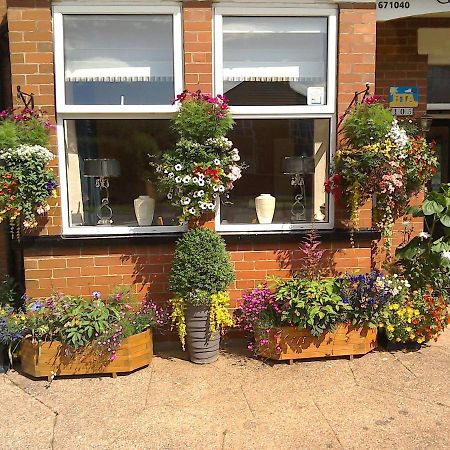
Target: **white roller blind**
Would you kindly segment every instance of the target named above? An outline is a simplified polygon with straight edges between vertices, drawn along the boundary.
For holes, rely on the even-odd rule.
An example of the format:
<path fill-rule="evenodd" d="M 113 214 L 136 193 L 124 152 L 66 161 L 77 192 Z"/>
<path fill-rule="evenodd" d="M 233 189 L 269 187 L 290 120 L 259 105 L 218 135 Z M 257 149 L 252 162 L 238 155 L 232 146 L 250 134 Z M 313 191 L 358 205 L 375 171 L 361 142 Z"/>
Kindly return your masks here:
<path fill-rule="evenodd" d="M 223 17 L 224 60 L 223 79 L 230 82 L 255 81 L 325 82 L 327 50 L 326 46 L 327 18 L 285 17 Z"/>
<path fill-rule="evenodd" d="M 70 82 L 116 82 L 169 81 L 173 80 L 173 49 L 172 16 L 168 15 L 139 16 L 135 15 L 70 15 L 64 17 L 65 71 L 65 81 Z"/>

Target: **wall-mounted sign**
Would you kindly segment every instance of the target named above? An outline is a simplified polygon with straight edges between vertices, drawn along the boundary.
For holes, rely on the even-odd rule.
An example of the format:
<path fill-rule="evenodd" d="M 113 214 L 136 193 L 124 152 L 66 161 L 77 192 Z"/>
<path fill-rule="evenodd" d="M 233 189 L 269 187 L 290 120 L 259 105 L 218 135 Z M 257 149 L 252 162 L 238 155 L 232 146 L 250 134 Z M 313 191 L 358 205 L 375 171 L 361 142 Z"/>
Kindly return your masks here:
<path fill-rule="evenodd" d="M 414 86 L 399 86 L 397 87 L 390 87 L 389 100 L 389 106 L 392 108 L 413 108 L 418 106 L 419 102 L 419 92 L 418 87 Z"/>
<path fill-rule="evenodd" d="M 432 13 L 450 12 L 450 0 L 410 0 L 406 1 L 376 1 L 377 11 L 377 21 L 385 21 L 399 18 Z"/>
<path fill-rule="evenodd" d="M 414 108 L 392 108 L 391 111 L 393 115 L 398 116 L 413 116 L 414 114 Z"/>

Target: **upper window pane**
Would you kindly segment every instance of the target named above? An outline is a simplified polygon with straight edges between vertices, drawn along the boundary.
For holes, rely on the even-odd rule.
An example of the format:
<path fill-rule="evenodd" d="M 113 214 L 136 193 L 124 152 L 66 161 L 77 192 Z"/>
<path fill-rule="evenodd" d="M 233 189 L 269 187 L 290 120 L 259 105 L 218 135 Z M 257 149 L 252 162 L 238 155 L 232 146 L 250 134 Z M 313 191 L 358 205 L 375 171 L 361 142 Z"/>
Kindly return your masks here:
<path fill-rule="evenodd" d="M 232 105 L 260 106 L 283 105 L 326 105 L 327 59 L 327 17 L 223 17 L 223 72 L 224 92 L 229 98 Z"/>
<path fill-rule="evenodd" d="M 65 80 L 66 105 L 169 105 L 174 97 L 173 36 L 173 15 L 65 15 L 64 21 Z"/>
<path fill-rule="evenodd" d="M 438 66 L 428 65 L 428 78 L 427 101 L 429 103 L 446 103 L 450 104 L 450 66 Z"/>

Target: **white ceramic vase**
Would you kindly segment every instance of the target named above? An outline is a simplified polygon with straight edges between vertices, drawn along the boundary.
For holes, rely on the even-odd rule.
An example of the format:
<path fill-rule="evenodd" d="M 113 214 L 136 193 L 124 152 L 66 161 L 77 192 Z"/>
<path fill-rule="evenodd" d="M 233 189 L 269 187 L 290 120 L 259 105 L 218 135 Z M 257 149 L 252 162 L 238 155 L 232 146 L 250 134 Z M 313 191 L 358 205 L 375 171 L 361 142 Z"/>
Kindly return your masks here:
<path fill-rule="evenodd" d="M 275 210 L 276 198 L 269 194 L 262 194 L 255 198 L 255 204 L 258 220 L 260 224 L 268 224 L 272 223 L 273 218 Z"/>
<path fill-rule="evenodd" d="M 150 196 L 142 195 L 134 200 L 134 205 L 135 213 L 137 220 L 139 226 L 150 226 L 153 220 L 155 205 L 155 199 L 148 197 Z"/>

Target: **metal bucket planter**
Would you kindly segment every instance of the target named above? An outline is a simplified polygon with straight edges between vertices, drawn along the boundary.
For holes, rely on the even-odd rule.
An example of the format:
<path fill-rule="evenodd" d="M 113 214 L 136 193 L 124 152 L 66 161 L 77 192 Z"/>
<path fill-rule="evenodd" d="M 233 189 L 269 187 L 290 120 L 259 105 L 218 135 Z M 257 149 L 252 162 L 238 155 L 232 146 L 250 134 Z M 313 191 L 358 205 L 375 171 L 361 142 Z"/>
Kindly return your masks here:
<path fill-rule="evenodd" d="M 204 305 L 200 306 L 195 306 L 188 304 L 186 311 L 186 339 L 190 360 L 195 363 L 200 364 L 205 364 L 214 362 L 218 359 L 219 353 L 220 334 L 219 329 L 213 333 L 209 332 L 209 307 Z"/>

